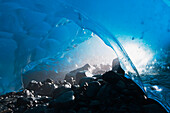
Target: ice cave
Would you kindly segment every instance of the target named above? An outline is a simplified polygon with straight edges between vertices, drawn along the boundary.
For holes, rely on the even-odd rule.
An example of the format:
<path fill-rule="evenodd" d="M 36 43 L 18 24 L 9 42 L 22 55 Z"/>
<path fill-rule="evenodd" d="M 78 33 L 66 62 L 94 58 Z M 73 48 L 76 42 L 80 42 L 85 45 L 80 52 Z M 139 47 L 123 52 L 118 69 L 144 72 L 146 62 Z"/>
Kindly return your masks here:
<path fill-rule="evenodd" d="M 115 69 L 114 65 L 120 65 L 122 70 L 124 70 L 126 77 L 134 82 L 142 91 L 147 97 L 152 99 L 160 104 L 164 108 L 166 112 L 170 111 L 170 38 L 170 0 L 120 0 L 119 1 L 113 0 L 104 1 L 102 0 L 0 0 L 0 95 L 5 95 L 11 92 L 22 92 L 30 83 L 35 83 L 44 81 L 47 79 L 51 79 L 55 81 L 62 81 L 69 76 L 88 75 L 87 77 L 102 75 L 104 78 L 110 71 Z M 80 113 L 86 112 L 85 107 L 80 110 L 75 109 Z M 127 109 L 128 113 L 131 113 L 131 109 L 129 108 L 121 108 L 121 113 L 123 109 Z M 2 110 L 1 105 L 0 106 L 0 113 L 7 112 Z M 26 113 L 35 112 L 35 111 L 26 110 Z M 0 104 L 4 101 L 0 97 Z M 92 109 L 92 113 L 96 111 Z M 18 113 L 18 111 L 13 110 Z"/>

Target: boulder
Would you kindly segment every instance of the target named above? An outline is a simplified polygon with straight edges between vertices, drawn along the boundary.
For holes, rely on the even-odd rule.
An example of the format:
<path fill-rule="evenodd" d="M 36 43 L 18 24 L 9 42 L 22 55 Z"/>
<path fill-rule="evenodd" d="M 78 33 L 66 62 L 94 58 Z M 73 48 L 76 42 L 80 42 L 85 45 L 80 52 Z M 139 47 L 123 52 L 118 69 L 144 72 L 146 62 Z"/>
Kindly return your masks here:
<path fill-rule="evenodd" d="M 118 58 L 117 58 L 113 60 L 112 65 L 112 71 L 119 74 L 124 75 L 125 73 L 126 72 L 122 69 Z"/>
<path fill-rule="evenodd" d="M 54 90 L 52 96 L 53 94 L 53 98 L 56 98 L 61 95 L 65 93 L 66 92 L 71 90 L 71 88 L 66 88 L 65 86 L 61 86 L 55 89 Z"/>
<path fill-rule="evenodd" d="M 66 74 L 65 79 L 67 81 L 71 83 L 72 82 L 71 79 L 72 81 L 71 77 L 74 79 L 72 80 L 76 80 L 76 74 L 80 72 L 86 72 L 86 71 L 90 73 L 92 73 L 92 71 L 94 67 L 88 64 L 84 65 L 84 66 L 74 70 Z M 77 81 L 77 83 L 78 83 L 78 82 Z"/>
<path fill-rule="evenodd" d="M 76 76 L 76 83 L 80 83 L 78 82 L 84 77 L 92 77 L 93 75 L 88 71 L 81 71 L 77 73 Z"/>
<path fill-rule="evenodd" d="M 101 86 L 101 84 L 99 82 L 95 81 L 89 83 L 86 91 L 86 95 L 89 97 L 93 97 L 96 96 L 97 93 Z"/>
<path fill-rule="evenodd" d="M 57 97 L 49 103 L 50 108 L 51 107 L 54 107 L 56 109 L 68 109 L 72 107 L 73 103 L 75 98 L 74 93 L 71 89 L 70 91 L 68 91 L 64 93 Z"/>
<path fill-rule="evenodd" d="M 114 84 L 116 84 L 118 81 L 123 80 L 123 76 L 122 78 L 121 75 L 119 75 L 116 73 L 112 71 L 109 71 L 105 73 L 102 75 L 103 80 L 104 80 L 109 83 Z"/>
<path fill-rule="evenodd" d="M 26 89 L 36 91 L 38 91 L 42 84 L 41 83 L 34 80 L 30 81 L 30 82 L 26 88 Z"/>
<path fill-rule="evenodd" d="M 94 81 L 96 79 L 93 77 L 84 77 L 80 79 L 79 84 L 80 85 L 85 83 L 86 81 L 88 83 Z"/>

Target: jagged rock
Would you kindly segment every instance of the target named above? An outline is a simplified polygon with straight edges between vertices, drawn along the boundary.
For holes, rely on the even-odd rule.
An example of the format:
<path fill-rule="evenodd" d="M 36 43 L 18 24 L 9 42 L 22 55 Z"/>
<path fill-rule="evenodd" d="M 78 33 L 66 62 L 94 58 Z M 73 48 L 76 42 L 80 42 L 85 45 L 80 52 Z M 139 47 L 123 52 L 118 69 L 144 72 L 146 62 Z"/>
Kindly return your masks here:
<path fill-rule="evenodd" d="M 116 84 L 117 89 L 122 90 L 126 88 L 126 84 L 123 82 L 125 81 L 119 80 Z"/>
<path fill-rule="evenodd" d="M 88 71 L 81 71 L 77 73 L 76 76 L 76 83 L 80 83 L 78 82 L 84 77 L 92 77 L 93 75 Z"/>
<path fill-rule="evenodd" d="M 151 104 L 148 104 L 143 106 L 142 108 L 144 112 L 145 113 L 165 113 L 166 112 L 164 108 L 158 104 L 153 104 L 155 103 Z"/>
<path fill-rule="evenodd" d="M 30 105 L 31 103 L 27 98 L 21 97 L 17 99 L 16 106 L 21 106 L 22 105 L 27 106 L 25 105 Z"/>
<path fill-rule="evenodd" d="M 74 79 L 72 80 L 76 80 L 78 84 L 78 81 L 76 79 L 76 74 L 82 72 L 87 72 L 92 73 L 92 71 L 94 67 L 88 64 L 87 64 L 82 67 L 74 70 L 66 74 L 65 79 L 67 81 L 71 83 L 72 82 L 71 79 L 72 81 L 71 77 Z M 89 76 L 92 77 L 92 76 L 93 75 Z"/>
<path fill-rule="evenodd" d="M 101 86 L 101 84 L 99 82 L 95 81 L 89 83 L 86 91 L 86 95 L 89 97 L 93 97 L 96 96 L 97 93 Z"/>
<path fill-rule="evenodd" d="M 97 98 L 101 100 L 103 100 L 110 97 L 112 89 L 111 85 L 107 84 L 104 84 L 99 90 L 97 94 Z"/>
<path fill-rule="evenodd" d="M 71 89 L 71 91 L 68 91 L 55 98 L 54 100 L 50 102 L 50 106 L 53 107 L 55 107 L 56 109 L 60 109 L 63 108 L 61 109 L 66 108 L 70 108 L 73 104 L 74 98 L 75 100 L 74 93 Z"/>
<path fill-rule="evenodd" d="M 80 79 L 79 84 L 80 85 L 84 84 L 86 81 L 88 83 L 94 81 L 96 79 L 93 77 L 84 77 Z"/>
<path fill-rule="evenodd" d="M 53 84 L 46 82 L 48 83 L 46 83 L 41 86 L 39 91 L 38 94 L 42 95 L 51 96 L 53 91 L 55 91 L 53 90 L 57 88 L 58 87 L 54 84 Z"/>
<path fill-rule="evenodd" d="M 143 97 L 146 95 L 144 93 L 136 83 L 131 80 L 124 77 L 120 74 L 116 73 L 112 71 L 109 71 L 104 74 L 98 78 L 96 77 L 84 77 L 78 76 L 82 79 L 78 80 L 81 85 L 72 84 L 64 80 L 62 81 L 58 81 L 57 85 L 53 81 L 49 79 L 43 82 L 39 82 L 33 81 L 29 83 L 29 89 L 26 89 L 18 93 L 13 92 L 6 95 L 0 96 L 0 112 L 6 112 L 27 113 L 53 113 L 57 112 L 62 113 L 76 113 L 74 112 L 83 113 L 91 113 L 104 112 L 127 113 L 125 112 L 132 113 L 150 113 L 155 112 L 162 113 L 166 113 L 165 109 L 157 102 L 151 99 Z M 42 96 L 45 95 L 50 94 L 50 92 L 52 97 Z M 42 93 L 40 95 L 40 91 L 45 91 Z M 36 88 L 40 88 L 36 91 L 35 90 Z M 13 111 L 8 111 L 10 109 Z M 35 88 L 32 86 L 36 86 Z M 52 85 L 52 90 L 51 88 Z"/>
<path fill-rule="evenodd" d="M 61 86 L 57 88 L 53 91 L 53 98 L 56 98 L 66 92 L 71 90 L 71 88 L 66 88 L 65 86 Z"/>
<path fill-rule="evenodd" d="M 117 58 L 113 60 L 112 65 L 112 71 L 119 74 L 124 75 L 125 73 L 126 72 L 122 69 L 118 58 Z"/>
<path fill-rule="evenodd" d="M 73 101 L 75 97 L 74 98 L 74 93 L 71 89 L 71 91 L 68 91 L 64 93 L 60 96 L 55 99 L 55 102 L 58 103 L 64 103 L 68 102 Z"/>
<path fill-rule="evenodd" d="M 29 91 L 31 90 L 24 89 L 23 92 L 24 97 L 31 98 L 35 97 L 34 96 L 34 93 L 33 95 L 34 91 Z"/>
<path fill-rule="evenodd" d="M 44 83 L 49 83 L 53 84 L 55 82 L 53 80 L 48 78 L 48 79 L 45 80 Z"/>
<path fill-rule="evenodd" d="M 96 74 L 98 75 L 93 75 L 93 77 L 95 77 L 97 79 L 101 79 L 102 77 L 102 75 L 100 74 Z"/>
<path fill-rule="evenodd" d="M 35 107 L 31 109 L 26 110 L 24 113 L 47 113 L 45 112 L 46 108 L 45 106 L 37 106 L 39 107 Z"/>
<path fill-rule="evenodd" d="M 116 73 L 112 71 L 111 71 L 104 73 L 102 76 L 103 80 L 104 80 L 109 83 L 114 84 L 116 84 L 118 81 L 123 79 L 121 76 Z"/>
<path fill-rule="evenodd" d="M 73 77 L 68 77 L 66 81 L 70 83 L 72 85 L 76 84 L 75 83 L 75 81 Z"/>
<path fill-rule="evenodd" d="M 100 105 L 102 103 L 98 100 L 92 100 L 89 105 L 89 106 L 93 106 L 92 107 Z"/>
<path fill-rule="evenodd" d="M 91 111 L 89 111 L 89 109 L 85 107 L 83 107 L 79 109 L 78 113 L 91 113 Z"/>
<path fill-rule="evenodd" d="M 132 113 L 140 113 L 141 111 L 141 106 L 136 104 L 137 103 L 129 103 L 128 108 L 128 110 Z"/>
<path fill-rule="evenodd" d="M 41 83 L 34 80 L 33 80 L 28 84 L 29 85 L 25 88 L 29 90 L 38 91 L 39 89 L 42 85 Z"/>

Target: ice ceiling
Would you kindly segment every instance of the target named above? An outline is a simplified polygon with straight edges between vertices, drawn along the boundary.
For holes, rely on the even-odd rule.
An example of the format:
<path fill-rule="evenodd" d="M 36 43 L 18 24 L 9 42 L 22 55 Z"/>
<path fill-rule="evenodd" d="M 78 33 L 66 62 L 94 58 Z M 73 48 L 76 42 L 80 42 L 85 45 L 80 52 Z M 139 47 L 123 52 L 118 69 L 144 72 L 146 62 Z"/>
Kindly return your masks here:
<path fill-rule="evenodd" d="M 90 40 L 95 37 L 101 38 L 104 42 L 107 45 L 113 49 L 122 61 L 123 67 L 124 69 L 133 71 L 137 73 L 137 70 L 125 52 L 126 50 L 135 65 L 138 64 L 139 60 L 146 60 L 147 63 L 150 59 L 145 59 L 152 56 L 155 52 L 161 48 L 165 48 L 169 50 L 168 46 L 170 42 L 169 40 L 170 34 L 170 15 L 169 0 L 149 0 L 145 1 L 143 0 L 139 1 L 133 0 L 121 0 L 117 1 L 113 0 L 106 1 L 100 0 L 66 0 L 64 1 L 56 0 L 0 0 L 0 87 L 0 93 L 21 89 L 22 85 L 22 74 L 30 70 L 52 70 L 57 73 L 64 68 L 67 64 L 59 67 L 57 62 L 64 64 L 65 60 L 62 59 L 67 53 L 69 51 L 77 47 L 81 43 L 87 40 Z M 141 43 L 146 48 L 150 48 L 149 53 L 143 52 L 147 49 L 143 49 L 141 54 L 139 59 L 135 60 L 133 52 L 137 53 L 138 47 Z M 69 56 L 65 59 L 69 62 L 72 60 Z M 122 44 L 125 48 L 125 50 L 122 48 Z M 134 40 L 140 40 L 135 42 Z"/>

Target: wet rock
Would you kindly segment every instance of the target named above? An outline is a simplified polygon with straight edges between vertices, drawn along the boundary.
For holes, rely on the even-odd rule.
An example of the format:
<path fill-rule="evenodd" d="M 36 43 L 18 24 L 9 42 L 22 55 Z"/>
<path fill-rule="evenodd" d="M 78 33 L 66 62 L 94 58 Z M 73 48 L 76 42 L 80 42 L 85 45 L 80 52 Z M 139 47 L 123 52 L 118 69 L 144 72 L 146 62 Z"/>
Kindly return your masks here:
<path fill-rule="evenodd" d="M 83 107 L 79 109 L 78 113 L 91 113 L 91 111 L 89 111 L 89 109 L 85 107 Z"/>
<path fill-rule="evenodd" d="M 13 110 L 9 108 L 5 109 L 1 111 L 0 109 L 0 113 L 13 113 Z"/>
<path fill-rule="evenodd" d="M 68 91 L 66 92 L 60 96 L 55 99 L 55 102 L 60 103 L 64 103 L 68 102 L 73 101 L 75 97 L 74 96 L 74 92 L 72 91 Z"/>
<path fill-rule="evenodd" d="M 141 112 L 141 108 L 139 104 L 133 103 L 129 103 L 128 108 L 128 110 L 132 113 L 140 113 Z"/>
<path fill-rule="evenodd" d="M 97 79 L 101 79 L 102 77 L 102 75 L 100 74 L 96 75 L 93 75 L 93 77 L 95 77 Z"/>
<path fill-rule="evenodd" d="M 80 85 L 85 83 L 86 81 L 88 83 L 94 81 L 96 79 L 93 77 L 84 77 L 80 79 L 79 84 Z"/>
<path fill-rule="evenodd" d="M 80 89 L 80 85 L 72 85 L 71 89 L 74 91 L 76 91 Z"/>
<path fill-rule="evenodd" d="M 105 99 L 110 97 L 112 89 L 111 85 L 107 84 L 106 84 L 102 86 L 99 90 L 97 94 L 97 98 L 100 100 L 105 100 Z"/>
<path fill-rule="evenodd" d="M 53 98 L 56 98 L 64 93 L 68 91 L 71 91 L 71 88 L 66 88 L 65 86 L 61 86 L 59 87 L 55 89 L 54 88 L 53 94 Z"/>
<path fill-rule="evenodd" d="M 24 89 L 22 93 L 23 93 L 23 96 L 29 98 L 33 98 L 34 96 L 33 92 L 34 94 L 34 91 L 29 91 L 31 90 Z"/>
<path fill-rule="evenodd" d="M 73 77 L 69 77 L 65 80 L 68 82 L 72 85 L 73 85 L 77 82 L 74 81 L 76 81 Z"/>
<path fill-rule="evenodd" d="M 83 113 L 101 113 L 99 112 L 119 113 L 165 113 L 165 109 L 157 102 L 152 100 L 153 99 L 144 98 L 145 94 L 143 92 L 137 84 L 131 80 L 126 78 L 122 75 L 113 71 L 109 71 L 98 77 L 86 77 L 86 73 L 82 74 L 81 72 L 79 75 L 75 76 L 77 81 L 82 85 L 77 85 L 73 83 L 69 83 L 69 82 L 65 80 L 61 81 L 58 81 L 56 86 L 53 80 L 48 79 L 43 82 L 39 82 L 33 81 L 28 85 L 28 89 L 23 89 L 25 90 L 15 93 L 9 93 L 0 97 L 0 112 L 32 113 L 53 113 L 57 112 L 62 113 L 76 113 L 74 112 Z M 51 95 L 53 97 L 48 97 Z M 42 96 L 47 95 L 49 96 Z M 10 110 L 12 111 L 7 111 Z"/>
<path fill-rule="evenodd" d="M 111 71 L 104 73 L 102 76 L 103 80 L 104 80 L 109 83 L 114 84 L 115 84 L 120 80 L 122 80 L 122 77 L 114 72 L 112 71 Z"/>
<path fill-rule="evenodd" d="M 117 58 L 113 60 L 112 65 L 112 71 L 119 74 L 124 75 L 125 73 L 126 72 L 122 69 L 118 58 Z"/>
<path fill-rule="evenodd" d="M 56 107 L 54 108 L 57 109 L 70 108 L 73 104 L 73 102 L 75 98 L 74 96 L 74 92 L 72 91 L 68 91 L 59 96 L 48 104 L 51 104 L 48 106 L 52 107 Z"/>
<path fill-rule="evenodd" d="M 26 89 L 35 91 L 39 91 L 39 87 L 40 88 L 42 84 L 34 80 L 32 80 L 28 85 L 26 88 Z"/>
<path fill-rule="evenodd" d="M 125 89 L 126 87 L 126 83 L 125 85 L 124 81 L 120 80 L 116 83 L 117 90 L 118 88 L 120 91 Z"/>
<path fill-rule="evenodd" d="M 16 106 L 26 106 L 31 104 L 31 103 L 27 98 L 21 97 L 17 99 Z"/>
<path fill-rule="evenodd" d="M 89 83 L 86 91 L 86 95 L 89 97 L 93 97 L 96 96 L 97 93 L 101 86 L 101 84 L 99 82 L 95 81 Z"/>
<path fill-rule="evenodd" d="M 43 82 L 45 83 L 49 83 L 54 84 L 54 81 L 51 79 L 47 79 Z"/>
<path fill-rule="evenodd" d="M 26 110 L 24 113 L 47 113 L 45 111 L 46 107 L 44 106 L 37 106 L 39 107 L 35 107 L 31 109 Z"/>
<path fill-rule="evenodd" d="M 38 94 L 47 96 L 51 96 L 53 91 L 55 91 L 53 90 L 57 88 L 58 87 L 54 84 L 52 84 L 48 82 L 44 84 L 40 87 Z"/>
<path fill-rule="evenodd" d="M 93 106 L 98 106 L 102 103 L 98 100 L 92 100 L 89 105 L 90 106 L 95 107 Z"/>
<path fill-rule="evenodd" d="M 71 83 L 67 82 L 66 82 L 62 84 L 64 85 L 63 86 L 67 88 L 71 88 Z"/>
<path fill-rule="evenodd" d="M 145 105 L 141 108 L 143 108 L 143 112 L 146 113 L 168 113 L 165 111 L 166 110 L 161 107 L 159 106 L 161 105 L 155 104 L 149 104 Z"/>
<path fill-rule="evenodd" d="M 78 82 L 84 77 L 92 77 L 93 75 L 88 71 L 79 71 L 81 72 L 77 72 L 76 77 L 76 83 L 80 83 Z"/>
<path fill-rule="evenodd" d="M 74 70 L 66 74 L 65 79 L 67 81 L 69 81 L 72 76 L 75 81 L 76 79 L 76 74 L 79 72 L 86 71 L 91 72 L 91 71 L 93 67 L 91 65 L 88 64 L 84 65 L 84 66 Z M 77 81 L 77 83 L 78 83 L 78 82 Z"/>
<path fill-rule="evenodd" d="M 43 103 L 47 103 L 51 101 L 53 99 L 50 97 L 44 96 L 36 100 L 42 103 L 43 105 Z"/>

